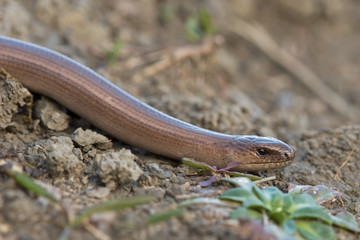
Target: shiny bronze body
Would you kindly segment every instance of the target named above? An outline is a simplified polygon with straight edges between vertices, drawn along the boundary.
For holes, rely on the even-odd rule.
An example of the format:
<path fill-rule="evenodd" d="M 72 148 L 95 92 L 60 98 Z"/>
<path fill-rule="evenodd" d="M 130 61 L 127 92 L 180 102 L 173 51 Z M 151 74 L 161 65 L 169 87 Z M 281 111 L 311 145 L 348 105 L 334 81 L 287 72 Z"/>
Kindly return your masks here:
<path fill-rule="evenodd" d="M 145 104 L 122 90 L 90 69 L 66 57 L 51 50 L 21 41 L 5 37 L 0 37 L 0 68 L 3 68 L 32 91 L 48 96 L 111 135 L 129 144 L 169 158 L 180 159 L 184 157 L 191 158 L 219 167 L 224 167 L 231 162 L 236 161 L 241 163 L 237 170 L 258 170 L 284 167 L 290 164 L 294 156 L 294 151 L 290 146 L 276 139 L 252 136 L 235 136 L 222 134 L 197 127 L 171 117 Z"/>

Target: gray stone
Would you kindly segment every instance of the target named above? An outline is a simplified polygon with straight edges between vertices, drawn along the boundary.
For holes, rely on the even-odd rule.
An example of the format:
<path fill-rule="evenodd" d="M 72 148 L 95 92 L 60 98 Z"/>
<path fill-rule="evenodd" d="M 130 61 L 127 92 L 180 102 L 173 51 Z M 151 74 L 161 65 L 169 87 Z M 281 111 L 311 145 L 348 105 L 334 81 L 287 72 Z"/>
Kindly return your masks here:
<path fill-rule="evenodd" d="M 4 71 L 0 69 L 0 130 L 12 125 L 11 121 L 13 117 L 18 111 L 18 106 L 23 106 L 27 103 L 32 101 L 32 97 L 31 93 L 18 82 L 9 75 Z"/>
<path fill-rule="evenodd" d="M 130 150 L 122 149 L 117 152 L 110 152 L 96 155 L 96 160 L 98 163 L 98 167 L 97 171 L 98 175 L 102 182 L 106 184 L 107 187 L 114 190 L 117 186 L 137 181 L 140 176 L 144 173 L 135 162 L 136 156 L 132 154 Z"/>
<path fill-rule="evenodd" d="M 56 131 L 62 131 L 69 127 L 69 118 L 70 118 L 62 109 L 58 104 L 43 96 L 40 100 L 36 101 L 35 106 L 35 111 L 36 117 L 40 119 L 43 125 L 49 129 Z"/>
<path fill-rule="evenodd" d="M 51 175 L 55 177 L 64 177 L 67 179 L 81 178 L 85 169 L 85 164 L 74 154 L 73 150 L 74 146 L 70 138 L 66 137 L 57 137 L 55 142 L 52 144 L 48 150 L 48 170 Z M 54 140 L 54 137 L 50 138 Z"/>
<path fill-rule="evenodd" d="M 94 131 L 88 129 L 84 131 L 82 128 L 79 128 L 75 130 L 71 136 L 71 139 L 78 145 L 82 148 L 84 152 L 88 152 L 91 148 L 95 147 L 100 149 L 102 150 L 106 150 L 112 147 L 112 145 L 111 140 L 104 136 Z"/>

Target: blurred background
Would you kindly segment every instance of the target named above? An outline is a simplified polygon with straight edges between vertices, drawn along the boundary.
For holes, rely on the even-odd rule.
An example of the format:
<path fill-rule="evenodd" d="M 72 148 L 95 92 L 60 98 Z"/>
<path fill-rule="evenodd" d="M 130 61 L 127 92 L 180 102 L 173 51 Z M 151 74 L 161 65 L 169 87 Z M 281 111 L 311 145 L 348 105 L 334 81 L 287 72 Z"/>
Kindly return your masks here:
<path fill-rule="evenodd" d="M 360 54 L 358 0 L 306 0 L 298 2 L 278 0 L 261 1 L 257 0 L 201 1 L 132 0 L 82 1 L 63 1 L 41 0 L 34 1 L 0 0 L 0 34 L 25 40 L 54 49 L 92 68 L 134 95 L 162 110 L 192 123 L 223 132 L 270 135 L 291 139 L 293 135 L 306 130 L 329 128 L 357 122 L 360 99 L 359 68 Z M 185 54 L 183 58 L 176 58 L 176 53 Z"/>

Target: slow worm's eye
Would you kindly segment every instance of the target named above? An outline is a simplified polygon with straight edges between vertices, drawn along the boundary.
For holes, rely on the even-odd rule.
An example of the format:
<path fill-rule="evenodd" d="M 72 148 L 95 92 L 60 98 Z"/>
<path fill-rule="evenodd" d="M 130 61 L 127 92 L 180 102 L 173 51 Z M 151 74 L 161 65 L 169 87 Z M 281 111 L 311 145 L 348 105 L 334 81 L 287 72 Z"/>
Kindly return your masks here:
<path fill-rule="evenodd" d="M 260 148 L 256 150 L 256 154 L 260 157 L 264 157 L 268 155 L 268 151 L 267 153 L 266 149 L 262 148 Z"/>

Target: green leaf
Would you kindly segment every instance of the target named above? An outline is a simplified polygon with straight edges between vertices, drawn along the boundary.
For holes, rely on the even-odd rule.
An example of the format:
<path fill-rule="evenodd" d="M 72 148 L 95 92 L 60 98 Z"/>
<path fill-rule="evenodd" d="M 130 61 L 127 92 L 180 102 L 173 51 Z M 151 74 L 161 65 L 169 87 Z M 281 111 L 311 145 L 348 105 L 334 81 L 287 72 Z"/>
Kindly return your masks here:
<path fill-rule="evenodd" d="M 287 209 L 290 213 L 295 211 L 298 209 L 305 207 L 313 207 L 324 208 L 318 204 L 310 195 L 306 194 L 295 194 L 293 193 L 288 195 L 292 196 L 293 202 L 293 204 L 288 207 L 290 208 Z"/>
<path fill-rule="evenodd" d="M 316 202 L 310 195 L 306 194 L 299 194 L 301 195 L 297 195 L 293 196 L 293 200 L 294 204 L 293 207 L 311 206 L 319 206 Z"/>
<path fill-rule="evenodd" d="M 293 219 L 290 219 L 286 221 L 283 224 L 283 228 L 285 232 L 291 235 L 294 235 L 296 231 L 296 227 L 295 222 Z"/>
<path fill-rule="evenodd" d="M 234 206 L 238 206 L 238 205 L 233 203 L 233 202 L 228 201 L 224 201 L 216 198 L 208 198 L 202 197 L 204 198 L 198 198 L 190 199 L 180 203 L 179 205 L 180 207 L 184 207 L 196 204 L 212 204 L 222 206 L 230 206 L 230 207 Z"/>
<path fill-rule="evenodd" d="M 13 172 L 14 176 L 16 182 L 26 189 L 40 196 L 44 197 L 53 202 L 58 202 L 58 200 L 45 189 L 41 186 L 35 183 L 33 179 L 26 175 L 18 172 Z"/>
<path fill-rule="evenodd" d="M 242 188 L 247 190 L 247 191 L 251 192 L 254 187 L 256 187 L 256 186 L 250 179 L 242 177 L 237 177 L 239 178 L 232 178 L 232 182 L 238 186 Z"/>
<path fill-rule="evenodd" d="M 200 39 L 202 35 L 202 31 L 199 25 L 199 23 L 197 19 L 193 17 L 188 17 L 186 20 L 185 24 L 186 38 L 190 41 L 196 41 L 200 40 Z"/>
<path fill-rule="evenodd" d="M 260 208 L 264 209 L 268 211 L 270 211 L 270 210 L 262 201 L 257 198 L 258 197 L 252 196 L 254 197 L 246 198 L 243 202 L 244 207 L 253 208 L 259 209 Z"/>
<path fill-rule="evenodd" d="M 293 213 L 292 211 L 291 217 L 295 219 L 298 218 L 313 218 L 321 220 L 328 224 L 330 224 L 332 223 L 332 219 L 330 215 L 330 214 L 327 213 L 324 208 L 319 205 L 320 206 L 306 206 L 299 208 L 297 208 Z"/>
<path fill-rule="evenodd" d="M 231 176 L 236 177 L 248 178 L 252 181 L 256 181 L 261 180 L 263 179 L 261 177 L 250 174 L 241 173 L 232 171 L 228 171 L 225 173 Z"/>
<path fill-rule="evenodd" d="M 230 214 L 230 219 L 250 218 L 253 219 L 262 219 L 263 217 L 264 216 L 260 213 L 254 210 L 246 208 L 247 207 L 239 207 Z"/>
<path fill-rule="evenodd" d="M 256 190 L 259 197 L 264 203 L 270 207 L 272 212 L 277 212 L 282 211 L 285 199 L 284 201 L 284 199 L 286 195 L 277 188 L 275 187 L 270 187 L 266 188 L 261 191 Z"/>
<path fill-rule="evenodd" d="M 287 210 L 292 213 L 291 217 L 296 218 L 316 218 L 325 222 L 326 223 L 331 224 L 332 220 L 330 214 L 328 214 L 325 210 L 325 208 L 318 204 L 316 202 L 310 195 L 306 194 L 300 194 L 302 195 L 297 195 L 293 197 L 293 203 L 289 209 Z"/>
<path fill-rule="evenodd" d="M 183 164 L 191 167 L 200 169 L 203 172 L 211 171 L 214 172 L 215 170 L 214 168 L 207 164 L 202 162 L 200 162 L 190 158 L 182 158 L 182 162 Z"/>
<path fill-rule="evenodd" d="M 119 40 L 114 43 L 112 50 L 107 52 L 106 55 L 107 64 L 110 65 L 112 65 L 116 60 L 118 58 L 123 47 L 123 42 L 120 40 Z"/>
<path fill-rule="evenodd" d="M 270 209 L 270 217 L 282 225 L 285 221 L 287 221 L 289 216 L 290 216 L 289 210 L 293 203 L 292 197 L 288 194 L 285 194 L 275 187 L 269 187 L 264 189 L 260 195 L 260 196 L 263 200 L 265 205 Z"/>
<path fill-rule="evenodd" d="M 288 210 L 290 210 L 294 203 L 293 200 L 292 196 L 289 194 L 285 194 L 284 198 L 283 199 L 283 210 L 288 211 L 286 212 L 291 212 Z"/>
<path fill-rule="evenodd" d="M 242 202 L 249 198 L 253 198 L 255 197 L 251 192 L 246 189 L 242 188 L 233 188 L 235 189 L 231 189 L 223 193 L 219 198 L 238 202 Z"/>
<path fill-rule="evenodd" d="M 260 178 L 255 176 L 249 175 L 251 176 L 245 175 L 244 176 L 232 178 L 222 178 L 218 180 L 229 182 L 237 187 L 243 187 L 245 183 L 246 186 L 251 186 L 248 188 L 252 189 L 252 184 L 249 184 L 247 183 L 256 180 L 260 180 L 255 178 Z"/>
<path fill-rule="evenodd" d="M 270 204 L 272 200 L 276 190 L 279 191 L 281 191 L 274 187 L 269 187 L 262 190 L 258 188 L 259 189 L 254 189 L 255 194 L 262 200 L 265 204 L 270 206 L 272 204 Z"/>
<path fill-rule="evenodd" d="M 253 191 L 258 198 L 262 201 L 265 207 L 270 213 L 270 217 L 271 217 L 276 221 L 280 223 L 284 222 L 282 221 L 287 221 L 287 216 L 289 215 L 288 210 L 291 206 L 293 203 L 292 198 L 291 196 L 280 191 L 278 188 L 274 187 L 269 187 L 262 190 L 260 189 L 255 185 L 253 188 Z"/>
<path fill-rule="evenodd" d="M 290 218 L 290 214 L 284 211 L 281 211 L 277 212 L 271 212 L 269 213 L 269 217 L 272 219 L 280 225 L 284 225 L 286 221 L 287 222 Z"/>
<path fill-rule="evenodd" d="M 290 235 L 293 235 L 286 232 L 286 231 L 280 228 L 276 225 L 270 222 L 264 226 L 266 231 L 267 232 L 273 236 L 272 240 L 273 239 L 288 240 L 298 240 L 298 238 Z M 294 228 L 296 228 L 295 223 L 294 224 Z M 289 225 L 291 225 L 290 223 Z"/>
<path fill-rule="evenodd" d="M 289 194 L 285 194 L 280 191 L 279 192 L 275 191 L 274 191 L 270 193 L 271 198 L 272 198 L 270 202 L 265 205 L 269 207 L 270 211 L 269 212 L 269 217 L 281 225 L 284 225 L 289 219 L 291 215 L 291 214 L 288 210 L 293 203 L 292 198 Z"/>
<path fill-rule="evenodd" d="M 199 19 L 201 27 L 203 31 L 206 35 L 214 35 L 216 32 L 215 28 L 212 22 L 211 17 L 208 11 L 204 9 L 201 9 L 199 12 Z"/>
<path fill-rule="evenodd" d="M 171 218 L 174 217 L 179 217 L 183 215 L 184 213 L 184 209 L 182 208 L 176 208 L 178 209 L 173 209 L 156 214 L 149 216 L 147 220 L 147 224 L 152 224 L 160 222 L 166 221 Z"/>
<path fill-rule="evenodd" d="M 70 225 L 75 226 L 79 225 L 87 218 L 95 214 L 111 211 L 115 211 L 123 209 L 145 204 L 155 200 L 155 196 L 137 196 L 135 197 L 131 197 L 131 198 L 115 200 L 102 203 L 86 209 L 79 214 L 75 219 L 75 220 L 70 223 Z"/>
<path fill-rule="evenodd" d="M 324 239 L 329 240 L 335 240 L 337 239 L 336 235 L 334 231 L 331 227 L 320 222 L 312 221 L 296 221 L 295 224 L 298 231 L 305 239 L 314 240 Z"/>
<path fill-rule="evenodd" d="M 341 213 L 335 216 L 331 216 L 333 223 L 333 224 L 346 229 L 356 232 L 360 232 L 360 229 L 358 224 L 355 218 L 351 213 L 345 212 L 346 213 Z"/>
<path fill-rule="evenodd" d="M 224 200 L 228 200 L 238 202 L 242 202 L 244 206 L 244 207 L 259 208 L 264 208 L 268 210 L 266 206 L 251 192 L 246 189 L 242 188 L 234 188 L 236 189 L 231 189 L 223 193 L 219 198 Z"/>

